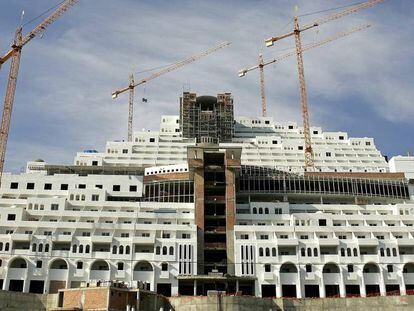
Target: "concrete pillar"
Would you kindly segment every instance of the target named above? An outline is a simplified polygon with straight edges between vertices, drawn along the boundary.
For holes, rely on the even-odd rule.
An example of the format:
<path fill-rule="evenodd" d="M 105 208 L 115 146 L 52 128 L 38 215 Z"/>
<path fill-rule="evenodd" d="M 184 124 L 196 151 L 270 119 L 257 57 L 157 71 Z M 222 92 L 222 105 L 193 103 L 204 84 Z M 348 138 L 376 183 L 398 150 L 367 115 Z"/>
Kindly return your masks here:
<path fill-rule="evenodd" d="M 346 289 L 345 284 L 344 269 L 341 267 L 339 267 L 340 271 L 340 278 L 339 289 L 340 297 L 346 297 Z"/>
<path fill-rule="evenodd" d="M 239 292 L 239 281 L 237 278 L 236 283 L 236 293 Z"/>
<path fill-rule="evenodd" d="M 361 297 L 366 297 L 366 290 L 365 285 L 364 274 L 362 268 L 360 274 L 360 291 Z"/>
<path fill-rule="evenodd" d="M 297 276 L 296 288 L 297 294 L 297 298 L 303 298 L 302 287 L 302 282 L 300 273 L 300 269 L 298 269 Z"/>
<path fill-rule="evenodd" d="M 384 273 L 386 270 L 381 267 L 383 266 L 379 266 L 379 279 L 380 295 L 382 296 L 386 296 L 386 292 L 385 281 Z"/>
<path fill-rule="evenodd" d="M 321 271 L 320 284 L 319 289 L 320 293 L 318 294 L 320 294 L 320 298 L 325 298 L 326 296 L 325 284 L 324 280 L 324 276 L 323 271 Z"/>
<path fill-rule="evenodd" d="M 276 275 L 276 296 L 277 298 L 281 298 L 282 296 L 282 285 L 280 279 L 280 266 L 275 266 L 276 271 L 278 271 L 278 273 Z"/>
<path fill-rule="evenodd" d="M 406 295 L 406 287 L 404 277 L 403 269 L 401 269 L 401 270 L 397 272 L 398 280 L 399 278 L 400 291 L 401 295 Z"/>
<path fill-rule="evenodd" d="M 261 297 L 261 286 L 259 286 L 259 284 L 258 280 L 255 280 L 254 283 L 255 291 L 254 296 L 259 297 Z"/>
<path fill-rule="evenodd" d="M 197 280 L 194 280 L 194 284 L 193 293 L 194 296 L 197 296 Z"/>
<path fill-rule="evenodd" d="M 6 267 L 5 270 L 5 275 L 3 283 L 2 290 L 7 290 L 9 285 L 8 274 L 8 267 Z"/>

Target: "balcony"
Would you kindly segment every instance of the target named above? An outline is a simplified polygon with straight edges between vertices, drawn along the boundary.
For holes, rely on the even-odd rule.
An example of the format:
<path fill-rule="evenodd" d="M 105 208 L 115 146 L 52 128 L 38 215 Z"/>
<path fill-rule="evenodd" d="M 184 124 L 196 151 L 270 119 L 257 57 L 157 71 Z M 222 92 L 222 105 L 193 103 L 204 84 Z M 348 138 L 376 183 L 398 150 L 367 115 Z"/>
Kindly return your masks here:
<path fill-rule="evenodd" d="M 306 272 L 305 277 L 306 280 L 315 280 L 316 278 L 316 276 L 314 272 Z"/>
<path fill-rule="evenodd" d="M 274 274 L 273 272 L 264 272 L 263 277 L 264 275 L 264 280 L 273 280 L 275 275 Z"/>
<path fill-rule="evenodd" d="M 169 279 L 170 275 L 169 271 L 161 271 L 159 277 L 161 279 Z"/>
<path fill-rule="evenodd" d="M 124 279 L 126 274 L 125 271 L 126 270 L 119 270 L 115 272 L 115 279 Z"/>
<path fill-rule="evenodd" d="M 387 279 L 390 280 L 397 280 L 398 276 L 396 272 L 390 272 L 388 273 L 387 274 Z"/>
<path fill-rule="evenodd" d="M 351 280 L 354 281 L 358 279 L 358 276 L 356 272 L 351 272 L 347 273 L 347 277 L 346 275 L 347 280 Z"/>
<path fill-rule="evenodd" d="M 74 273 L 74 277 L 83 277 L 85 274 L 85 270 L 83 269 L 76 269 Z"/>
<path fill-rule="evenodd" d="M 300 242 L 296 239 L 291 238 L 289 239 L 282 239 L 278 238 L 277 241 L 277 245 L 280 246 L 297 246 L 299 243 Z M 272 227 L 271 230 L 273 230 Z"/>

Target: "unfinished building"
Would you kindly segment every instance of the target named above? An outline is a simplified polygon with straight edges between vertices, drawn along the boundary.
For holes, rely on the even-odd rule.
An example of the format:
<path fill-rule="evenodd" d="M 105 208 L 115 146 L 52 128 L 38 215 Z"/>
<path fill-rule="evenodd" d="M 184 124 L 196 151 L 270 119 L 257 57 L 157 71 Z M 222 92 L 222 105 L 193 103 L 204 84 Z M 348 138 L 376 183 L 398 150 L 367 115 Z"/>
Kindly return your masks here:
<path fill-rule="evenodd" d="M 218 94 L 217 97 L 211 96 L 201 96 L 197 97 L 195 93 L 184 92 L 182 97 L 180 99 L 180 125 L 183 137 L 188 138 L 196 138 L 197 143 L 204 142 L 218 143 L 221 142 L 231 142 L 234 131 L 234 123 L 233 100 L 231 93 Z"/>

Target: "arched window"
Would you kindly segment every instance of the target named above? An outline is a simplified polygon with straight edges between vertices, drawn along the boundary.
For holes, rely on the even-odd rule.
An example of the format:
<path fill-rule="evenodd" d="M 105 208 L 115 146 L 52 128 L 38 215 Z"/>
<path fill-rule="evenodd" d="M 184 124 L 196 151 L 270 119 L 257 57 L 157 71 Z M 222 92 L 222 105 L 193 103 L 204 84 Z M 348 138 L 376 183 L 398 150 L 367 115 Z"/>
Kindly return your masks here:
<path fill-rule="evenodd" d="M 5 251 L 9 251 L 9 243 L 7 243 L 9 242 L 5 243 Z"/>
<path fill-rule="evenodd" d="M 318 255 L 318 249 L 316 248 L 314 248 L 314 256 L 317 257 Z"/>
<path fill-rule="evenodd" d="M 344 257 L 345 255 L 345 249 L 343 248 L 341 248 L 340 253 L 341 251 L 341 256 Z"/>
<path fill-rule="evenodd" d="M 347 255 L 348 257 L 352 256 L 351 249 L 352 248 L 347 248 Z"/>
<path fill-rule="evenodd" d="M 259 214 L 263 214 L 263 210 L 260 206 L 259 210 Z"/>
<path fill-rule="evenodd" d="M 125 254 L 130 254 L 130 247 L 128 244 L 125 249 Z"/>
<path fill-rule="evenodd" d="M 2 259 L 0 259 L 0 268 L 2 265 Z"/>
<path fill-rule="evenodd" d="M 265 251 L 267 257 L 271 256 L 270 255 L 270 249 L 268 248 L 266 248 Z"/>
<path fill-rule="evenodd" d="M 117 254 L 117 246 L 115 245 L 113 245 L 112 249 L 112 253 L 115 254 Z"/>
<path fill-rule="evenodd" d="M 165 255 L 167 255 L 167 248 L 165 245 L 162 250 L 162 254 Z"/>
<path fill-rule="evenodd" d="M 123 254 L 124 248 L 122 245 L 120 246 L 119 247 L 119 254 Z"/>
<path fill-rule="evenodd" d="M 82 194 L 81 199 L 83 201 L 85 201 L 85 196 L 86 195 Z"/>
<path fill-rule="evenodd" d="M 0 242 L 0 251 L 4 250 L 3 249 L 3 242 Z"/>
<path fill-rule="evenodd" d="M 383 257 L 384 257 L 384 250 L 382 247 L 380 250 L 380 256 Z"/>
<path fill-rule="evenodd" d="M 397 252 L 396 248 L 393 248 L 392 251 L 394 257 L 398 256 L 397 255 Z"/>
<path fill-rule="evenodd" d="M 72 193 L 70 196 L 70 200 L 74 201 L 72 200 L 74 200 L 74 195 Z"/>
<path fill-rule="evenodd" d="M 32 245 L 32 252 L 36 252 L 37 250 L 37 245 L 38 244 L 34 243 Z"/>
<path fill-rule="evenodd" d="M 72 247 L 72 252 L 75 253 L 77 252 L 77 246 L 75 243 Z"/>
<path fill-rule="evenodd" d="M 49 252 L 49 244 L 45 244 L 45 251 L 46 253 Z"/>
<path fill-rule="evenodd" d="M 301 248 L 301 255 L 302 257 L 306 256 L 305 252 L 305 248 Z"/>
<path fill-rule="evenodd" d="M 76 201 L 79 201 L 80 196 L 78 195 L 76 195 L 75 199 L 76 197 Z"/>
<path fill-rule="evenodd" d="M 40 243 L 38 249 L 39 252 L 43 252 L 43 245 L 44 244 Z"/>
<path fill-rule="evenodd" d="M 83 245 L 79 245 L 79 253 L 83 253 Z"/>
<path fill-rule="evenodd" d="M 169 255 L 174 255 L 174 247 L 172 246 L 170 246 L 169 251 Z"/>
<path fill-rule="evenodd" d="M 265 214 L 269 214 L 269 209 L 267 208 L 264 209 L 265 213 Z"/>
<path fill-rule="evenodd" d="M 90 251 L 90 245 L 86 245 L 85 249 L 85 253 L 89 253 Z"/>
<path fill-rule="evenodd" d="M 272 248 L 272 256 L 275 257 L 277 256 L 276 248 Z"/>
<path fill-rule="evenodd" d="M 310 257 L 312 256 L 312 249 L 311 248 L 307 248 L 307 256 Z"/>
<path fill-rule="evenodd" d="M 157 246 L 156 249 L 156 254 L 159 255 L 160 255 L 161 251 L 161 247 L 159 246 Z"/>
<path fill-rule="evenodd" d="M 353 256 L 358 256 L 358 253 L 357 248 L 353 248 Z"/>
<path fill-rule="evenodd" d="M 259 250 L 259 256 L 262 257 L 263 255 L 263 248 L 260 247 Z"/>
<path fill-rule="evenodd" d="M 253 209 L 253 214 L 257 214 L 257 208 L 255 206 Z"/>
<path fill-rule="evenodd" d="M 390 257 L 391 256 L 391 252 L 390 248 L 387 248 L 386 251 L 387 256 Z"/>

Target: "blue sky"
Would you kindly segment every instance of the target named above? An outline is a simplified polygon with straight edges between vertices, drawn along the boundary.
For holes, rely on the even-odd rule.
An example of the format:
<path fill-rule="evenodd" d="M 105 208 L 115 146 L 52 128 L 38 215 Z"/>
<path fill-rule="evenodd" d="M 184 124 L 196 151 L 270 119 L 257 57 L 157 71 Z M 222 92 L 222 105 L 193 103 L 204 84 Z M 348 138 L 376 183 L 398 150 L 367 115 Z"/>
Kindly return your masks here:
<path fill-rule="evenodd" d="M 242 79 L 238 77 L 237 70 L 256 63 L 258 52 L 263 51 L 266 60 L 284 53 L 295 45 L 292 37 L 271 48 L 263 48 L 264 39 L 291 30 L 294 4 L 299 5 L 299 15 L 350 4 L 356 1 L 335 0 L 295 1 L 284 0 L 226 1 L 160 1 L 105 0 L 95 1 L 80 0 L 79 3 L 48 28 L 42 38 L 36 38 L 24 47 L 6 158 L 6 170 L 17 172 L 29 161 L 40 157 L 50 163 L 72 163 L 75 152 L 91 148 L 103 150 L 107 140 L 125 139 L 127 130 L 127 95 L 113 101 L 110 95 L 113 90 L 126 85 L 130 73 L 171 63 L 208 48 L 222 41 L 232 41 L 231 46 L 194 63 L 150 82 L 144 87 L 136 88 L 135 131 L 144 128 L 157 130 L 161 114 L 178 114 L 179 97 L 183 90 L 189 90 L 202 94 L 216 94 L 224 91 L 233 93 L 237 115 L 260 116 L 260 102 L 257 72 L 252 72 Z M 333 34 L 366 23 L 372 24 L 371 28 L 306 53 L 304 58 L 310 110 L 311 124 L 321 126 L 328 131 L 347 131 L 354 137 L 374 137 L 377 145 L 384 155 L 390 156 L 414 151 L 412 136 L 414 130 L 413 79 L 414 65 L 414 2 L 410 0 L 389 0 L 374 7 L 327 24 L 303 34 L 303 42 L 315 42 Z M 301 121 L 296 60 L 292 58 L 273 66 L 267 66 L 265 73 L 268 114 L 278 121 Z M 0 48 L 3 54 L 7 50 L 24 8 L 26 23 L 60 1 L 54 0 L 1 0 L 0 5 Z M 0 94 L 3 99 L 9 66 L 5 63 L 0 72 Z M 300 18 L 303 24 L 323 16 L 316 14 Z M 30 31 L 40 20 L 25 26 L 24 32 Z M 148 97 L 148 103 L 141 104 L 140 97 Z"/>

